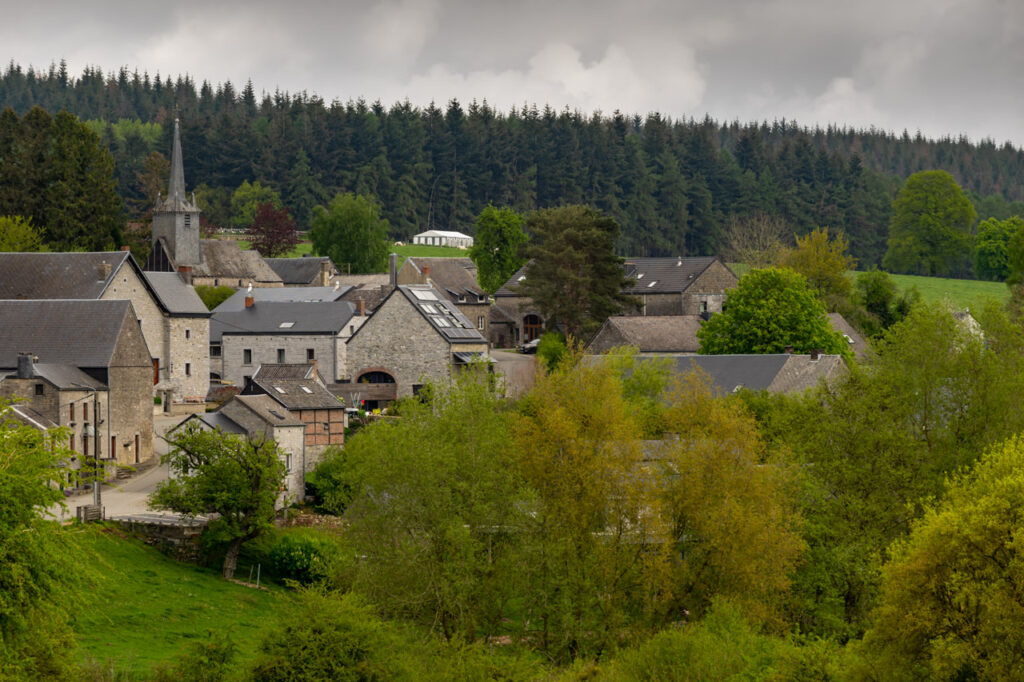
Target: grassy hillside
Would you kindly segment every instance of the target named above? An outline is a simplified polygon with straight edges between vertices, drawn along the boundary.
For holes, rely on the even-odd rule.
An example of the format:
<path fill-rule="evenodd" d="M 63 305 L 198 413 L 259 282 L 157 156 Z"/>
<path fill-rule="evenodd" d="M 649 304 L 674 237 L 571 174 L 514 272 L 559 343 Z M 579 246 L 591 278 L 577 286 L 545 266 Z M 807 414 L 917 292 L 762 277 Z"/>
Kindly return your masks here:
<path fill-rule="evenodd" d="M 289 598 L 289 593 L 280 588 L 258 590 L 225 581 L 215 571 L 173 561 L 156 550 L 122 534 L 114 527 L 107 529 L 95 526 L 82 531 L 82 543 L 93 553 L 90 557 L 98 575 L 89 601 L 76 610 L 72 626 L 77 636 L 83 660 L 110 661 L 113 667 L 136 679 L 146 679 L 153 668 L 178 656 L 190 643 L 205 638 L 208 631 L 227 634 L 238 646 L 241 660 L 253 655 L 262 630 L 275 622 L 277 609 Z M 239 577 L 248 578 L 248 566 L 239 565 Z"/>

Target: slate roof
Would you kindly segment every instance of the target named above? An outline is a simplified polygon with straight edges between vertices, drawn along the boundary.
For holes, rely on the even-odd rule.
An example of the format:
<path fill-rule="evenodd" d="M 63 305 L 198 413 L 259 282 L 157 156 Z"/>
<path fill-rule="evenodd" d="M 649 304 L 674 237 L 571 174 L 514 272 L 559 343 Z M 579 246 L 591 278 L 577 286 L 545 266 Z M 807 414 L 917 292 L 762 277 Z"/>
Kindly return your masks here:
<path fill-rule="evenodd" d="M 461 302 L 477 303 L 481 297 L 487 303 L 487 294 L 480 287 L 478 283 L 476 266 L 470 258 L 420 257 L 409 257 L 403 265 L 403 269 L 409 266 L 421 277 L 424 267 L 430 267 L 429 277 L 433 286 L 453 302 L 459 302 L 460 297 L 467 299 Z"/>
<path fill-rule="evenodd" d="M 42 300 L 20 301 L 0 300 L 0 367 L 11 368 L 17 367 L 18 352 L 31 352 L 43 363 L 72 365 L 82 368 L 99 368 L 109 366 L 124 322 L 128 315 L 134 323 L 135 315 L 129 300 Z"/>
<path fill-rule="evenodd" d="M 242 250 L 234 240 L 204 239 L 199 242 L 204 261 L 193 266 L 193 276 L 242 280 L 263 283 L 279 283 L 283 281 L 255 250 Z"/>
<path fill-rule="evenodd" d="M 633 285 L 624 289 L 622 293 L 631 295 L 675 293 L 682 293 L 709 267 L 718 259 L 714 257 L 639 257 L 624 259 L 624 274 L 628 279 L 637 280 Z M 524 265 L 495 293 L 495 297 L 504 296 L 522 296 L 515 288 L 525 277 L 526 266 Z"/>
<path fill-rule="evenodd" d="M 253 379 L 282 379 L 286 380 L 293 379 L 315 379 L 318 375 L 313 364 L 309 363 L 273 363 L 271 364 L 261 364 L 253 376 Z"/>
<path fill-rule="evenodd" d="M 215 313 L 244 310 L 245 306 L 245 298 L 251 295 L 256 302 L 313 302 L 336 301 L 342 298 L 351 287 L 341 287 L 337 288 L 333 287 L 254 287 L 250 294 L 245 288 L 238 291 L 214 309 Z"/>
<path fill-rule="evenodd" d="M 35 253 L 0 252 L 0 299 L 15 300 L 58 299 L 98 299 L 110 284 L 122 265 L 130 259 L 130 252 L 124 251 L 109 252 Z M 106 278 L 101 276 L 101 263 L 112 265 Z"/>
<path fill-rule="evenodd" d="M 633 295 L 670 293 L 683 293 L 696 279 L 701 274 L 718 259 L 714 257 L 671 257 L 667 258 L 643 257 L 641 258 L 628 258 L 624 265 L 626 278 L 637 281 L 633 285 L 624 289 L 623 293 Z"/>
<path fill-rule="evenodd" d="M 74 365 L 46 363 L 33 363 L 34 376 L 38 376 L 60 389 L 81 390 L 82 386 L 99 390 L 106 390 L 106 385 L 90 376 Z M 16 377 L 17 373 L 14 369 L 13 371 L 0 372 L 0 379 L 11 377 Z"/>
<path fill-rule="evenodd" d="M 822 380 L 831 380 L 845 373 L 848 369 L 839 355 L 820 355 L 815 361 L 808 355 L 773 354 L 749 355 L 687 355 L 662 354 L 637 357 L 638 362 L 668 361 L 674 374 L 684 374 L 699 369 L 709 376 L 715 389 L 724 395 L 743 388 L 755 391 L 765 390 L 774 393 L 793 393 L 813 388 Z M 604 356 L 589 356 L 591 362 L 599 362 Z"/>
<path fill-rule="evenodd" d="M 175 429 L 179 428 L 192 419 L 198 419 L 213 429 L 218 429 L 225 433 L 244 435 L 248 432 L 244 428 L 220 412 L 211 412 L 192 415 L 179 424 Z"/>
<path fill-rule="evenodd" d="M 588 346 L 600 353 L 615 345 L 635 345 L 641 353 L 659 352 L 664 353 L 696 353 L 699 349 L 699 343 L 696 334 L 702 323 L 702 318 L 698 315 L 677 315 L 673 316 L 614 316 L 607 319 Z"/>
<path fill-rule="evenodd" d="M 296 258 L 263 258 L 268 266 L 279 276 L 286 286 L 293 285 L 311 285 L 319 275 L 322 261 L 329 264 L 328 272 L 333 276 L 339 271 L 329 257 L 316 257 L 307 256 Z"/>
<path fill-rule="evenodd" d="M 257 302 L 251 307 L 235 311 L 213 312 L 210 328 L 210 339 L 211 343 L 220 342 L 224 334 L 261 335 L 319 334 L 338 334 L 350 320 L 356 310 L 352 303 L 341 301 L 327 302 Z"/>
<path fill-rule="evenodd" d="M 344 409 L 344 404 L 328 391 L 324 385 L 315 379 L 280 379 L 258 378 L 254 376 L 251 380 L 251 387 L 254 392 L 258 390 L 289 410 L 316 409 Z"/>
<path fill-rule="evenodd" d="M 58 424 L 26 405 L 11 404 L 5 413 L 0 414 L 0 421 L 4 417 L 10 417 L 27 425 L 42 431 L 58 427 Z"/>
<path fill-rule="evenodd" d="M 450 343 L 486 343 L 486 340 L 473 324 L 457 309 L 455 305 L 446 299 L 433 287 L 425 285 L 400 285 L 396 288 L 407 298 L 412 305 L 434 328 L 438 333 Z"/>
<path fill-rule="evenodd" d="M 863 357 L 867 351 L 869 347 L 868 343 L 860 333 L 846 321 L 840 313 L 829 313 L 828 317 L 833 330 L 842 334 L 845 339 L 848 343 L 850 349 L 858 359 Z"/>
<path fill-rule="evenodd" d="M 209 317 L 211 314 L 196 292 L 194 288 L 185 283 L 177 273 L 169 272 L 142 272 L 144 278 L 148 281 L 158 300 L 171 316 Z"/>
<path fill-rule="evenodd" d="M 260 434 L 271 437 L 273 427 L 306 427 L 302 421 L 267 395 L 251 395 L 247 396 L 237 395 L 223 405 L 218 412 L 234 422 L 251 434 L 255 435 Z"/>

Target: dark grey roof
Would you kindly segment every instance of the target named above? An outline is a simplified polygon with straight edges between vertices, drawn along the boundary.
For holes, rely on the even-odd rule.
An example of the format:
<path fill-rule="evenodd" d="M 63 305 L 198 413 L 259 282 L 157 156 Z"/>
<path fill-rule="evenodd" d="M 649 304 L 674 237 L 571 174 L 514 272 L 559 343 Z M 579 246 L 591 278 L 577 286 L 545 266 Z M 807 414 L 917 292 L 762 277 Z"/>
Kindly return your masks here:
<path fill-rule="evenodd" d="M 661 293 L 680 293 L 686 290 L 696 278 L 716 261 L 717 257 L 639 257 L 626 259 L 624 265 L 624 274 L 628 279 L 637 280 L 633 285 L 624 289 L 622 293 L 633 295 Z M 494 296 L 522 296 L 515 288 L 525 279 L 526 266 L 524 265 L 496 292 Z"/>
<path fill-rule="evenodd" d="M 194 415 L 188 419 L 194 418 L 198 419 L 214 430 L 218 429 L 225 433 L 230 433 L 242 435 L 248 433 L 244 428 L 220 412 L 213 412 Z M 181 423 L 183 424 L 189 420 Z"/>
<path fill-rule="evenodd" d="M 12 404 L 5 413 L 0 413 L 0 426 L 2 426 L 4 417 L 11 417 L 25 424 L 41 431 L 45 431 L 52 428 L 56 428 L 59 425 L 26 405 Z"/>
<path fill-rule="evenodd" d="M 399 285 L 398 289 L 410 302 L 413 306 L 434 328 L 441 336 L 451 343 L 486 343 L 486 340 L 472 323 L 457 309 L 455 305 L 442 296 L 435 288 L 424 285 Z"/>
<path fill-rule="evenodd" d="M 58 388 L 67 389 L 80 389 L 84 386 L 93 389 L 107 389 L 103 383 L 94 379 L 78 368 L 72 365 L 45 363 L 40 362 L 33 365 L 35 374 L 45 379 Z"/>
<path fill-rule="evenodd" d="M 131 257 L 128 251 L 110 252 L 36 253 L 0 252 L 0 299 L 17 300 L 60 299 L 98 299 L 112 281 L 119 269 Z M 104 263 L 111 266 L 104 277 Z"/>
<path fill-rule="evenodd" d="M 237 395 L 227 402 L 217 411 L 233 421 L 252 435 L 264 435 L 271 438 L 273 427 L 302 427 L 306 425 L 285 408 L 266 395 L 253 395 L 245 396 Z"/>
<path fill-rule="evenodd" d="M 246 283 L 250 281 L 262 283 L 280 283 L 281 279 L 266 263 L 256 250 L 241 250 L 236 241 L 228 239 L 202 239 L 200 243 L 203 259 L 201 263 L 193 265 L 193 276 L 242 280 Z"/>
<path fill-rule="evenodd" d="M 344 409 L 344 404 L 328 391 L 324 385 L 315 379 L 272 379 L 266 378 L 258 379 L 254 377 L 247 391 L 259 392 L 265 394 L 289 410 L 300 409 Z"/>
<path fill-rule="evenodd" d="M 159 301 L 171 316 L 209 317 L 211 313 L 199 297 L 194 288 L 184 282 L 177 273 L 167 272 L 144 272 L 143 275 L 150 285 Z"/>
<path fill-rule="evenodd" d="M 281 279 L 285 285 L 311 285 L 319 275 L 321 270 L 321 263 L 325 262 L 329 264 L 328 271 L 331 275 L 337 274 L 338 270 L 329 257 L 318 257 L 307 256 L 296 258 L 264 258 L 265 261 Z"/>
<path fill-rule="evenodd" d="M 256 302 L 313 302 L 336 301 L 341 299 L 351 287 L 343 286 L 338 288 L 332 287 L 254 287 L 249 294 L 246 289 L 241 289 L 227 299 L 214 309 L 215 313 L 230 311 L 238 311 L 245 308 L 245 298 L 251 295 Z"/>
<path fill-rule="evenodd" d="M 0 367 L 16 368 L 18 352 L 29 352 L 39 357 L 40 362 L 70 365 L 82 368 L 100 368 L 109 366 L 125 319 L 129 316 L 134 324 L 135 314 L 128 300 L 58 300 L 8 301 L 0 300 Z"/>
<path fill-rule="evenodd" d="M 351 303 L 340 301 L 327 302 L 258 302 L 251 307 L 235 311 L 215 312 L 211 319 L 210 342 L 220 342 L 224 334 L 261 335 L 328 334 L 334 335 L 341 332 L 354 314 L 355 308 Z"/>
<path fill-rule="evenodd" d="M 857 358 L 862 358 L 868 349 L 868 343 L 860 333 L 848 323 L 840 313 L 829 313 L 828 317 L 833 330 L 843 335 L 848 344 L 850 349 Z"/>
<path fill-rule="evenodd" d="M 718 260 L 714 257 L 661 258 L 645 257 L 643 258 L 627 258 L 625 264 L 625 275 L 628 279 L 636 280 L 635 284 L 623 290 L 624 294 L 635 295 L 658 293 L 680 293 L 686 290 L 700 274 Z"/>
<path fill-rule="evenodd" d="M 839 355 L 822 355 L 813 360 L 807 355 L 774 354 L 750 355 L 684 355 L 662 354 L 637 357 L 637 362 L 668 362 L 672 373 L 683 374 L 699 369 L 709 376 L 715 389 L 724 394 L 733 392 L 742 388 L 756 391 L 765 390 L 776 393 L 788 393 L 800 391 L 816 386 L 820 380 L 829 380 L 846 371 L 846 365 Z M 607 356 L 589 356 L 591 362 L 596 362 Z"/>

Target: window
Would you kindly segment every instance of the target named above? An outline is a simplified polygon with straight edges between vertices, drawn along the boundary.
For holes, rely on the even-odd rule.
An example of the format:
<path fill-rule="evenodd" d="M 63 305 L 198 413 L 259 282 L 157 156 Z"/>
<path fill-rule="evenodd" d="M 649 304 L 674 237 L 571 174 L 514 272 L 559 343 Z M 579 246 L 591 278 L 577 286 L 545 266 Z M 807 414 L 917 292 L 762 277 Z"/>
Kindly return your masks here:
<path fill-rule="evenodd" d="M 282 364 L 286 362 L 286 356 L 285 349 L 277 349 L 277 363 Z"/>
<path fill-rule="evenodd" d="M 242 365 L 252 365 L 252 349 L 243 349 L 243 356 Z"/>
<path fill-rule="evenodd" d="M 191 364 L 189 363 L 185 363 L 185 375 L 187 376 L 191 376 Z"/>
<path fill-rule="evenodd" d="M 75 439 L 75 435 L 73 433 L 69 435 L 69 449 L 74 452 L 76 449 Z"/>
<path fill-rule="evenodd" d="M 74 403 L 69 403 L 69 422 L 74 424 L 75 420 L 75 407 Z"/>
<path fill-rule="evenodd" d="M 309 363 L 315 359 L 315 350 L 312 348 L 307 348 L 306 351 L 306 358 Z"/>
<path fill-rule="evenodd" d="M 96 405 L 95 412 L 95 416 L 97 424 L 101 421 L 101 403 L 97 402 Z"/>
<path fill-rule="evenodd" d="M 286 473 L 290 473 L 292 469 L 292 454 L 286 454 L 285 462 L 286 466 Z"/>
<path fill-rule="evenodd" d="M 40 383 L 36 383 L 38 384 L 35 384 L 35 394 L 36 396 L 40 396 L 44 395 L 44 384 Z"/>
<path fill-rule="evenodd" d="M 221 346 L 217 345 L 210 345 L 210 353 L 211 357 L 221 357 Z"/>
<path fill-rule="evenodd" d="M 191 338 L 191 330 L 186 328 L 185 331 L 185 339 L 187 340 Z"/>
<path fill-rule="evenodd" d="M 708 302 L 705 300 L 700 302 L 700 312 L 703 313 L 707 313 L 708 311 Z"/>
<path fill-rule="evenodd" d="M 110 457 L 115 458 L 116 456 L 116 436 L 111 435 L 110 440 Z"/>
<path fill-rule="evenodd" d="M 83 434 L 82 437 L 82 452 L 83 456 L 88 457 L 89 453 L 88 441 L 88 437 Z"/>
<path fill-rule="evenodd" d="M 153 382 L 155 386 L 159 381 L 159 359 L 153 359 Z"/>
<path fill-rule="evenodd" d="M 182 217 L 184 218 L 184 226 L 186 227 L 190 227 L 191 225 L 191 216 L 190 214 L 186 214 Z"/>
<path fill-rule="evenodd" d="M 480 315 L 477 320 L 477 328 L 481 330 L 484 329 L 484 320 L 485 320 L 484 316 Z"/>
<path fill-rule="evenodd" d="M 82 409 L 83 417 L 82 415 L 83 422 L 87 422 L 89 418 L 88 415 L 88 403 L 84 403 Z"/>

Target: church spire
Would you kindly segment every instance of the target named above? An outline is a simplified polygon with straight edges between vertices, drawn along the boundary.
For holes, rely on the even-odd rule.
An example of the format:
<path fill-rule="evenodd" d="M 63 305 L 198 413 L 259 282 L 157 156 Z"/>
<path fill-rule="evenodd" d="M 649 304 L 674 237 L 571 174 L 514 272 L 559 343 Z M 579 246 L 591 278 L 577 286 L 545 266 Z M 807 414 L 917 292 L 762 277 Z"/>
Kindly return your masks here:
<path fill-rule="evenodd" d="M 168 199 L 173 205 L 178 206 L 187 201 L 185 190 L 184 173 L 183 168 L 179 126 L 179 120 L 175 117 L 172 155 L 170 173 L 170 181 L 168 193 Z"/>

